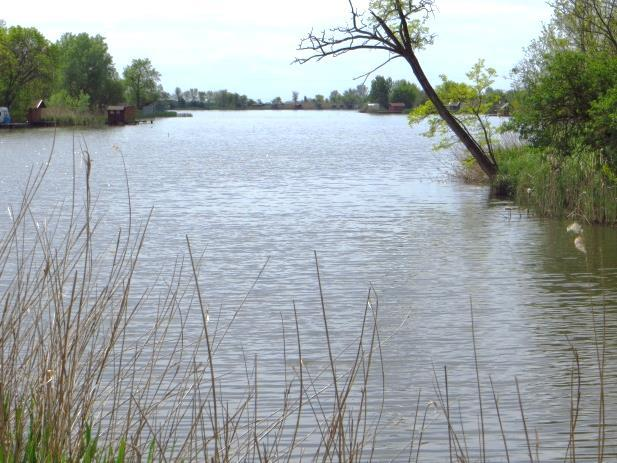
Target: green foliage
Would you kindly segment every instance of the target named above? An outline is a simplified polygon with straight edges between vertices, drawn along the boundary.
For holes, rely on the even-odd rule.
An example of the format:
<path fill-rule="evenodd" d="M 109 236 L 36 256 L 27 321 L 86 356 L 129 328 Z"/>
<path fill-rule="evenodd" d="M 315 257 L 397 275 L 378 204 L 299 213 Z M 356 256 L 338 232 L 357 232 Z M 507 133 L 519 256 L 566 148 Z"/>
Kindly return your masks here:
<path fill-rule="evenodd" d="M 378 75 L 373 79 L 371 83 L 371 87 L 369 95 L 369 101 L 379 104 L 382 108 L 387 109 L 389 104 L 390 98 L 390 92 L 393 86 L 393 82 L 391 78 L 386 78 Z"/>
<path fill-rule="evenodd" d="M 83 112 L 87 111 L 90 106 L 90 96 L 82 91 L 75 97 L 72 96 L 64 89 L 52 94 L 48 101 L 48 107 L 68 108 Z"/>
<path fill-rule="evenodd" d="M 568 44 L 569 48 L 587 53 L 606 52 L 613 54 L 617 54 L 617 2 L 613 0 L 554 0 L 551 4 L 554 10 L 553 23 L 560 35 Z"/>
<path fill-rule="evenodd" d="M 337 90 L 333 90 L 330 94 L 329 99 L 330 103 L 333 105 L 337 106 L 342 104 L 343 102 L 343 95 L 340 94 Z"/>
<path fill-rule="evenodd" d="M 100 108 L 107 104 L 118 103 L 122 98 L 121 85 L 106 43 L 101 35 L 91 36 L 85 33 L 76 34 L 65 33 L 57 43 L 59 60 L 58 87 L 72 97 L 77 98 L 81 93 L 89 96 L 91 106 Z"/>
<path fill-rule="evenodd" d="M 50 80 L 54 67 L 54 48 L 37 29 L 18 26 L 7 28 L 0 28 L 0 105 L 8 107 L 13 110 L 13 115 L 20 113 L 24 114 L 27 107 L 31 102 L 30 100 L 42 97 L 46 85 Z"/>
<path fill-rule="evenodd" d="M 399 80 L 394 82 L 391 89 L 389 98 L 391 102 L 399 102 L 404 103 L 406 108 L 410 109 L 418 105 L 422 97 L 421 90 L 416 85 L 404 80 Z"/>
<path fill-rule="evenodd" d="M 134 59 L 131 64 L 124 69 L 123 76 L 125 81 L 128 100 L 141 109 L 144 105 L 157 100 L 159 96 L 160 92 L 159 84 L 160 80 L 160 74 L 152 65 L 149 59 Z"/>
<path fill-rule="evenodd" d="M 369 3 L 369 9 L 374 12 L 383 19 L 399 40 L 401 35 L 405 32 L 409 35 L 411 44 L 415 50 L 421 50 L 434 43 L 434 35 L 430 33 L 426 23 L 433 9 L 433 0 L 425 0 L 401 2 L 400 0 L 371 0 Z M 401 7 L 401 12 L 405 17 L 405 21 L 407 25 L 406 32 L 401 29 L 400 15 L 397 7 Z"/>
<path fill-rule="evenodd" d="M 501 170 L 498 185 L 507 193 L 521 200 L 526 198 L 542 215 L 561 215 L 568 213 L 579 216 L 585 220 L 608 223 L 617 222 L 617 87 L 617 2 L 613 0 L 555 0 L 552 4 L 555 13 L 552 21 L 526 51 L 526 57 L 515 70 L 517 88 L 512 107 L 512 118 L 507 127 L 517 131 L 531 146 L 513 152 L 500 150 L 499 156 Z"/>
<path fill-rule="evenodd" d="M 242 109 L 246 108 L 248 104 L 248 100 L 247 96 L 225 90 L 222 90 L 214 92 L 207 92 L 207 98 L 212 104 L 215 109 Z"/>
<path fill-rule="evenodd" d="M 602 153 L 613 166 L 617 165 L 617 82 L 617 58 L 603 53 L 589 54 L 576 51 L 559 51 L 547 58 L 544 71 L 535 81 L 531 82 L 521 91 L 518 104 L 510 126 L 519 131 L 523 137 L 531 142 L 533 146 L 554 148 L 559 156 L 568 156 L 582 144 Z"/>
<path fill-rule="evenodd" d="M 367 95 L 367 87 L 363 85 L 359 85 L 355 88 L 350 88 L 344 91 L 342 95 L 339 98 L 340 103 L 337 103 L 342 105 L 347 109 L 352 109 L 361 107 L 365 103 Z"/>
<path fill-rule="evenodd" d="M 456 114 L 458 120 L 465 128 L 481 145 L 492 157 L 494 129 L 488 119 L 488 115 L 500 101 L 500 94 L 490 89 L 497 72 L 492 68 L 487 68 L 482 58 L 471 69 L 466 75 L 470 83 L 455 82 L 450 80 L 444 75 L 440 76 L 442 83 L 435 89 L 438 95 Z M 409 124 L 417 124 L 426 119 L 430 125 L 424 135 L 430 137 L 439 136 L 439 142 L 435 145 L 435 149 L 441 149 L 450 148 L 459 142 L 458 138 L 454 136 L 443 119 L 436 117 L 437 112 L 432 102 L 428 100 L 409 113 Z"/>
<path fill-rule="evenodd" d="M 562 217 L 567 215 L 579 217 L 590 222 L 617 224 L 617 174 L 603 159 L 601 153 L 585 147 L 579 147 L 569 156 L 565 158 L 548 149 L 536 149 L 525 146 L 508 147 L 496 149 L 496 156 L 500 166 L 500 172 L 493 185 L 497 193 L 514 198 L 521 204 L 531 206 L 543 216 Z"/>

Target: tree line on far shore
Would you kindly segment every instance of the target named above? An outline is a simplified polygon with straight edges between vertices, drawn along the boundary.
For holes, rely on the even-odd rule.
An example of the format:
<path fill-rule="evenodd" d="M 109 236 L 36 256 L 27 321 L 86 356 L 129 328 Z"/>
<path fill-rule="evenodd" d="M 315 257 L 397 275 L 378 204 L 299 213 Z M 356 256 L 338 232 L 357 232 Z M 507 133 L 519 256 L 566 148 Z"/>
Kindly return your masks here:
<path fill-rule="evenodd" d="M 35 28 L 18 26 L 8 27 L 0 21 L 0 106 L 9 107 L 15 119 L 23 119 L 28 107 L 36 100 L 46 97 L 48 105 L 85 111 L 99 111 L 107 105 L 128 102 L 140 106 L 157 98 L 161 91 L 160 76 L 148 58 L 133 59 L 120 75 L 116 69 L 104 38 L 99 35 L 65 33 L 58 41 L 52 43 Z"/>
<path fill-rule="evenodd" d="M 358 85 L 354 88 L 350 88 L 342 92 L 333 89 L 328 96 L 317 94 L 312 97 L 306 96 L 300 97 L 299 92 L 293 91 L 289 100 L 278 96 L 269 101 L 256 100 L 226 90 L 212 91 L 204 91 L 194 88 L 184 91 L 177 86 L 173 95 L 163 92 L 161 96 L 162 101 L 166 101 L 171 105 L 170 109 L 185 108 L 214 109 L 241 109 L 265 107 L 278 108 L 326 109 L 360 109 L 370 103 L 378 103 L 382 109 L 387 109 L 390 103 L 403 103 L 406 109 L 411 109 L 423 103 L 425 99 L 423 92 L 414 84 L 404 80 L 395 80 L 378 75 L 372 80 L 370 90 L 363 84 Z"/>
<path fill-rule="evenodd" d="M 242 109 L 266 107 L 277 108 L 294 107 L 308 109 L 359 109 L 370 103 L 377 103 L 385 110 L 391 102 L 403 103 L 408 110 L 424 103 L 424 93 L 416 85 L 404 80 L 395 81 L 378 75 L 370 83 L 370 90 L 364 84 L 342 91 L 332 90 L 328 96 L 319 94 L 300 98 L 298 91 L 292 92 L 290 100 L 277 97 L 270 101 L 263 101 L 225 90 L 205 91 L 194 88 L 183 91 L 178 86 L 172 94 L 165 91 L 160 82 L 161 76 L 148 58 L 136 58 L 119 73 L 115 66 L 104 37 L 97 35 L 65 33 L 57 42 L 51 42 L 34 27 L 8 26 L 0 19 L 0 106 L 9 107 L 14 120 L 25 120 L 28 108 L 38 100 L 45 99 L 47 106 L 79 113 L 100 113 L 109 105 L 125 103 L 141 107 L 158 102 L 156 110 L 161 111 L 172 109 Z"/>

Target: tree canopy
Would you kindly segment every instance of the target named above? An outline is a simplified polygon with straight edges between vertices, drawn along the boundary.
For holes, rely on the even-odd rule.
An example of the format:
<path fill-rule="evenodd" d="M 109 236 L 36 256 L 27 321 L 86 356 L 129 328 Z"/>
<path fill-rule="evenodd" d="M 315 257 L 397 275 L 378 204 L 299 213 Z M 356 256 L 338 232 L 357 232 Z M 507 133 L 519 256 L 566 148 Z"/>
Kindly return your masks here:
<path fill-rule="evenodd" d="M 19 97 L 28 98 L 33 94 L 33 90 L 37 87 L 43 86 L 50 81 L 53 69 L 54 57 L 53 47 L 45 37 L 35 28 L 26 28 L 19 26 L 13 26 L 8 28 L 0 27 L 0 103 L 10 108 Z"/>
<path fill-rule="evenodd" d="M 67 92 L 70 97 L 77 98 L 83 93 L 88 96 L 91 105 L 99 108 L 111 103 L 119 103 L 122 99 L 122 88 L 113 61 L 103 37 L 99 35 L 91 36 L 85 33 L 76 34 L 65 33 L 58 42 L 59 82 L 59 87 Z"/>
<path fill-rule="evenodd" d="M 371 88 L 369 94 L 369 99 L 371 102 L 378 103 L 382 108 L 387 109 L 389 104 L 390 98 L 390 92 L 392 88 L 393 83 L 391 78 L 387 78 L 378 75 L 372 80 L 371 84 Z"/>
<path fill-rule="evenodd" d="M 490 90 L 497 72 L 492 68 L 485 66 L 485 62 L 481 59 L 465 74 L 470 82 L 456 82 L 449 79 L 445 75 L 441 76 L 442 83 L 435 88 L 442 101 L 447 102 L 449 106 L 456 109 L 456 116 L 483 147 L 496 164 L 493 146 L 493 128 L 488 118 L 488 114 L 500 103 L 500 94 Z M 454 145 L 458 140 L 452 138 L 447 126 L 442 119 L 430 116 L 437 114 L 434 104 L 430 100 L 415 108 L 410 114 L 410 123 L 415 124 L 429 117 L 429 128 L 425 135 L 432 136 L 437 134 L 441 136 L 440 141 L 435 147 L 444 148 Z"/>
<path fill-rule="evenodd" d="M 520 133 L 523 138 L 536 147 L 549 150 L 559 157 L 568 157 L 586 147 L 599 153 L 604 161 L 617 169 L 617 70 L 617 0 L 556 0 L 552 3 L 554 14 L 552 21 L 526 51 L 526 55 L 515 70 L 517 89 L 513 118 L 509 126 Z"/>
<path fill-rule="evenodd" d="M 159 86 L 160 78 L 160 74 L 152 65 L 149 59 L 134 59 L 131 64 L 124 69 L 123 76 L 125 80 L 128 99 L 140 109 L 145 105 L 156 100 L 160 90 Z"/>
<path fill-rule="evenodd" d="M 404 103 L 406 108 L 410 109 L 420 104 L 422 97 L 422 93 L 417 86 L 403 79 L 393 82 L 390 94 L 390 102 Z"/>

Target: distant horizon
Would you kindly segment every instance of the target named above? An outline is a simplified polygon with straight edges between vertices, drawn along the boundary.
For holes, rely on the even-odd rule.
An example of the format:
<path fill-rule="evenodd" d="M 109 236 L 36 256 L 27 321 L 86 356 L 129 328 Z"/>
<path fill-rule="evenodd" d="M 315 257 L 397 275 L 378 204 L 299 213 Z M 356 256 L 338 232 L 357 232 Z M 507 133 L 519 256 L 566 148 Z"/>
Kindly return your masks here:
<path fill-rule="evenodd" d="M 176 87 L 186 90 L 196 88 L 205 91 L 227 90 L 256 100 L 269 101 L 277 97 L 288 100 L 294 91 L 311 98 L 318 94 L 328 97 L 332 90 L 343 91 L 361 84 L 357 78 L 380 65 L 388 57 L 381 53 L 359 51 L 335 58 L 304 64 L 291 64 L 300 54 L 296 49 L 300 41 L 311 30 L 319 31 L 347 23 L 349 16 L 347 0 L 315 0 L 309 10 L 304 3 L 281 0 L 265 0 L 258 5 L 244 0 L 234 3 L 234 7 L 211 0 L 176 0 L 173 10 L 154 9 L 144 0 L 129 3 L 118 0 L 109 0 L 105 7 L 86 17 L 76 0 L 59 0 L 55 3 L 38 5 L 35 12 L 26 3 L 10 3 L 3 7 L 2 18 L 8 26 L 36 27 L 49 41 L 55 42 L 65 32 L 104 36 L 119 75 L 134 58 L 149 58 L 161 75 L 161 83 L 166 92 L 173 93 Z M 552 9 L 538 0 L 475 0 L 463 5 L 455 0 L 436 1 L 439 9 L 428 23 L 431 32 L 436 34 L 435 44 L 417 54 L 431 82 L 436 85 L 442 73 L 457 81 L 466 81 L 465 74 L 478 59 L 485 58 L 486 65 L 496 69 L 499 76 L 492 87 L 505 90 L 511 86 L 508 77 L 511 70 L 523 57 L 523 48 L 539 35 L 543 25 L 551 18 Z M 376 74 L 418 84 L 409 67 L 401 60 L 395 60 L 374 73 L 365 84 L 370 87 L 370 81 Z M 367 0 L 357 2 L 360 7 L 367 4 Z"/>

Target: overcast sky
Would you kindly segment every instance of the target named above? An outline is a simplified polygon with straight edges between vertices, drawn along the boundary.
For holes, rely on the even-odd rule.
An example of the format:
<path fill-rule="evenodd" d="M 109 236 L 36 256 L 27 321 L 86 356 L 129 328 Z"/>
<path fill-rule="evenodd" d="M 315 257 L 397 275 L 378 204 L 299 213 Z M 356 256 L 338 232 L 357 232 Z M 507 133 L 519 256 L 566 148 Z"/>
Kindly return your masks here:
<path fill-rule="evenodd" d="M 348 0 L 176 0 L 172 2 L 155 2 L 151 0 L 109 0 L 93 3 L 74 0 L 3 1 L 0 16 L 9 25 L 35 26 L 50 40 L 55 41 L 65 32 L 99 34 L 105 37 L 119 73 L 134 58 L 148 57 L 162 76 L 162 85 L 172 93 L 177 85 L 184 90 L 194 86 L 202 90 L 225 89 L 268 101 L 277 96 L 290 100 L 292 91 L 311 97 L 319 93 L 327 96 L 333 88 L 342 91 L 362 83 L 354 78 L 372 69 L 387 57 L 381 53 L 360 51 L 347 56 L 301 65 L 291 63 L 298 54 L 296 49 L 301 38 L 312 29 L 316 31 L 348 23 Z M 466 71 L 481 57 L 501 75 L 495 86 L 508 88 L 507 74 L 522 56 L 522 48 L 539 35 L 542 25 L 550 19 L 551 9 L 541 0 L 437 0 L 438 11 L 430 23 L 431 31 L 437 34 L 434 45 L 419 54 L 429 79 L 436 80 L 441 73 L 456 80 L 464 80 Z M 387 65 L 378 72 L 396 79 L 415 80 L 409 68 L 401 61 Z"/>

